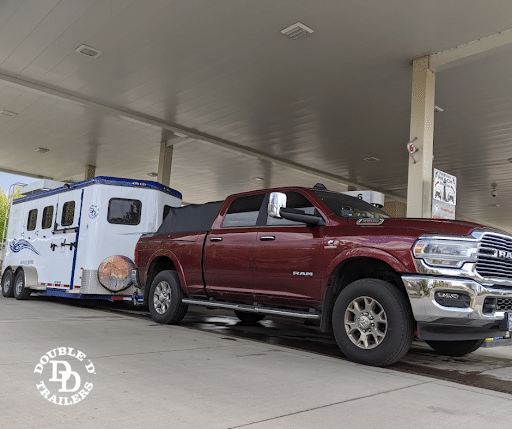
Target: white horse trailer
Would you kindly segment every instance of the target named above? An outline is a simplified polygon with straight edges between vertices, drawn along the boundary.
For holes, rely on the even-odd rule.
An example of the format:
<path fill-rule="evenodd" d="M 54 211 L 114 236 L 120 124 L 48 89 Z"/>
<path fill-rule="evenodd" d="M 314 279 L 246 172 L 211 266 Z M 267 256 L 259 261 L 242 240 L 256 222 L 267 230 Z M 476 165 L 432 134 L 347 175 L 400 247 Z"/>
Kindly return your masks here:
<path fill-rule="evenodd" d="M 1 284 L 3 296 L 26 300 L 32 292 L 60 297 L 133 301 L 134 305 L 143 302 L 143 297 L 139 295 L 131 280 L 135 246 L 141 234 L 156 232 L 171 207 L 180 207 L 183 196 L 177 191 L 153 181 L 135 180 L 100 176 L 93 179 L 69 185 L 58 182 L 50 183 L 51 190 L 38 191 L 32 183 L 20 192 L 36 191 L 32 194 L 13 201 L 10 213 Z M 41 187 L 49 184 L 41 181 Z"/>

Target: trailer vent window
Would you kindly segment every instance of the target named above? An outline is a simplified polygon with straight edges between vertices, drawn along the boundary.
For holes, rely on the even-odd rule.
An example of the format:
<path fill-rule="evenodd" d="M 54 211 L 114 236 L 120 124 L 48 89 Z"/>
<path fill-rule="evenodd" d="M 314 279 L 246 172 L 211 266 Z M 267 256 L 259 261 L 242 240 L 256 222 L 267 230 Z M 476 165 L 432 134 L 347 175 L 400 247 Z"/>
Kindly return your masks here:
<path fill-rule="evenodd" d="M 72 225 L 74 221 L 75 205 L 75 201 L 69 201 L 65 203 L 64 202 L 61 221 L 61 225 L 64 226 L 68 226 Z"/>
<path fill-rule="evenodd" d="M 43 209 L 42 223 L 42 229 L 47 229 L 51 227 L 53 216 L 54 207 L 52 206 L 48 206 Z"/>
<path fill-rule="evenodd" d="M 137 200 L 117 198 L 114 198 L 109 200 L 109 206 L 107 218 L 108 222 L 112 224 L 135 225 L 139 225 L 141 218 L 141 201 Z"/>
<path fill-rule="evenodd" d="M 30 231 L 35 230 L 37 221 L 37 209 L 33 209 L 29 211 L 28 215 L 27 226 L 27 230 Z"/>

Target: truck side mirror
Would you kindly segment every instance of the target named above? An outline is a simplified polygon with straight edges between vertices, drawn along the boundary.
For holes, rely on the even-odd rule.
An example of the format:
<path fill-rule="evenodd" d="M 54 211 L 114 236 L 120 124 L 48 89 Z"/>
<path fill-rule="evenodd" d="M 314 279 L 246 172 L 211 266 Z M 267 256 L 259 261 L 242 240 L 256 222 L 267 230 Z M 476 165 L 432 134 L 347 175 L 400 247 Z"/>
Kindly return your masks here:
<path fill-rule="evenodd" d="M 280 210 L 282 208 L 286 208 L 287 198 L 286 194 L 278 192 L 272 192 L 270 195 L 267 211 L 268 215 L 273 218 L 281 219 Z"/>

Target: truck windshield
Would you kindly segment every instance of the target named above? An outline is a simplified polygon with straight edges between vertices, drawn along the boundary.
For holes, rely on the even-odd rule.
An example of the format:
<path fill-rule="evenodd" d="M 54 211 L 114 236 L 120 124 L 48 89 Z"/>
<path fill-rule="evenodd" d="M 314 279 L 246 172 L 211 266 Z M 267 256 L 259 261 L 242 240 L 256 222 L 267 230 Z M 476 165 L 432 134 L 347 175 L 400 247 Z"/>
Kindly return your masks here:
<path fill-rule="evenodd" d="M 314 191 L 318 198 L 337 216 L 341 218 L 353 218 L 357 219 L 366 218 L 376 218 L 383 219 L 391 217 L 382 210 L 360 199 L 346 195 L 340 194 L 335 192 L 323 191 Z"/>

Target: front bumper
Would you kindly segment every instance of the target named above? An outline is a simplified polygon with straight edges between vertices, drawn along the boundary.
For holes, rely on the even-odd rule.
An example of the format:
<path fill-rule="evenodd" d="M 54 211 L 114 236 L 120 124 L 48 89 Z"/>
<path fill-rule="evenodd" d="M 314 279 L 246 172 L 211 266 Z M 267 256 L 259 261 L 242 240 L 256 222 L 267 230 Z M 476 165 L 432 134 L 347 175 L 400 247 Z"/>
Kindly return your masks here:
<path fill-rule="evenodd" d="M 403 275 L 402 279 L 409 297 L 413 314 L 417 324 L 417 334 L 420 339 L 427 340 L 455 341 L 504 336 L 510 330 L 508 321 L 509 315 L 506 311 L 491 311 L 483 306 L 487 298 L 497 298 L 512 299 L 512 290 L 492 288 L 488 288 L 475 281 L 468 279 L 457 279 L 445 277 Z M 470 299 L 468 308 L 451 307 L 439 304 L 436 300 L 436 292 L 455 293 L 469 295 Z"/>

